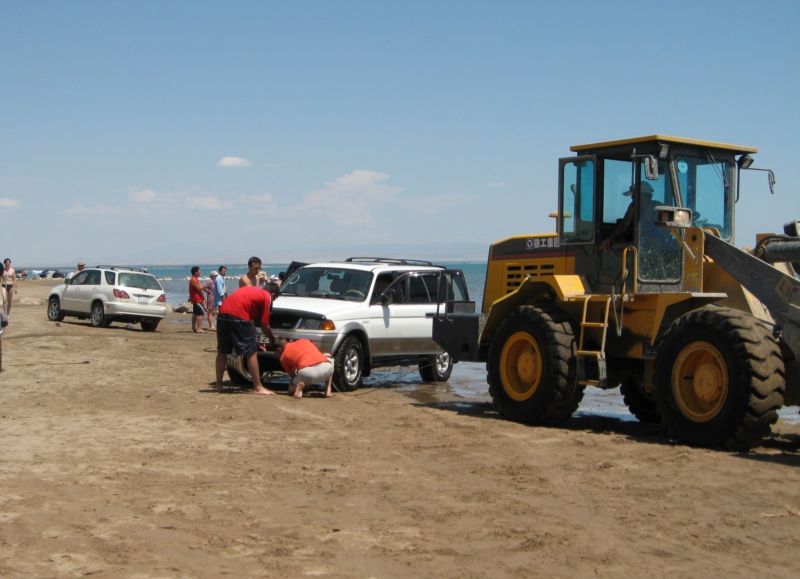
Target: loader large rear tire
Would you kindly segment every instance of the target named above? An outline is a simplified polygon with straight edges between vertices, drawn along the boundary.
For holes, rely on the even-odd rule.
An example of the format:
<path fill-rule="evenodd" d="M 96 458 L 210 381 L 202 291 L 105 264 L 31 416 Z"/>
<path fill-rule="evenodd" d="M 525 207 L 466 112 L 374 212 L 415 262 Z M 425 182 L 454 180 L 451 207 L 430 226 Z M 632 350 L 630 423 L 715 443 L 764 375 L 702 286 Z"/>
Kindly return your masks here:
<path fill-rule="evenodd" d="M 764 323 L 741 311 L 713 306 L 708 306 L 687 314 L 675 321 L 665 337 L 656 360 L 656 394 L 659 411 L 671 435 L 676 439 L 687 444 L 703 446 L 723 446 L 732 450 L 745 450 L 757 445 L 777 419 L 777 410 L 782 406 L 785 387 L 785 369 L 779 346 L 770 328 Z"/>
<path fill-rule="evenodd" d="M 519 307 L 506 318 L 493 338 L 487 363 L 487 370 L 490 392 L 495 405 L 502 414 L 512 420 L 529 424 L 557 425 L 566 421 L 577 408 L 583 394 L 583 386 L 577 385 L 575 356 L 576 346 L 573 331 L 565 314 L 554 306 L 545 305 L 536 307 L 530 306 Z"/>

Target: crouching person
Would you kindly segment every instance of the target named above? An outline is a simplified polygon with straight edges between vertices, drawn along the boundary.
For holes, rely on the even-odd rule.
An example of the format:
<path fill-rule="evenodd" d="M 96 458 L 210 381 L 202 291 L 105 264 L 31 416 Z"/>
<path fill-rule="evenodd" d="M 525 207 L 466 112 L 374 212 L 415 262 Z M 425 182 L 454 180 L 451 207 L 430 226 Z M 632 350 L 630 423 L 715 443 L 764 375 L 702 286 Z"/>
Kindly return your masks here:
<path fill-rule="evenodd" d="M 332 385 L 333 365 L 330 357 L 325 355 L 308 339 L 301 339 L 291 342 L 278 338 L 275 343 L 276 349 L 279 353 L 281 365 L 292 379 L 288 389 L 288 394 L 296 398 L 302 398 L 304 388 L 311 384 L 324 382 L 326 386 L 325 397 L 329 399 L 332 395 L 331 387 Z"/>

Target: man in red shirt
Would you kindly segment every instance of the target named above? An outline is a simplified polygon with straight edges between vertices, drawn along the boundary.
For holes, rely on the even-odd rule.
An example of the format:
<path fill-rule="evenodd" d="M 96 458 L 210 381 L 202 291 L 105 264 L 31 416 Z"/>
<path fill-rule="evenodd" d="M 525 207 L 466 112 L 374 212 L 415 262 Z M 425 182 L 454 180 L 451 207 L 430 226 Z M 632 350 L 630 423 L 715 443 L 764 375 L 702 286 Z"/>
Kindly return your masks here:
<path fill-rule="evenodd" d="M 192 317 L 192 330 L 196 333 L 202 333 L 202 320 L 206 313 L 204 306 L 205 300 L 205 294 L 202 283 L 200 281 L 200 269 L 198 265 L 191 268 L 191 276 L 189 280 L 189 298 L 193 308 Z"/>
<path fill-rule="evenodd" d="M 326 382 L 326 398 L 332 397 L 331 387 L 333 370 L 333 366 L 330 358 L 320 352 L 318 348 L 308 339 L 301 339 L 289 342 L 281 339 L 277 341 L 276 348 L 280 354 L 280 362 L 285 371 L 293 378 L 287 392 L 296 398 L 302 398 L 304 386 L 317 382 Z"/>
<path fill-rule="evenodd" d="M 270 308 L 273 297 L 267 290 L 254 286 L 245 286 L 231 293 L 221 305 L 217 322 L 217 335 L 218 349 L 215 368 L 216 372 L 216 390 L 222 392 L 222 380 L 228 354 L 237 353 L 245 358 L 246 366 L 252 377 L 253 388 L 256 394 L 269 395 L 275 394 L 261 385 L 259 365 L 257 357 L 258 345 L 256 338 L 255 323 L 259 324 L 263 332 L 274 342 L 274 336 L 270 327 Z"/>

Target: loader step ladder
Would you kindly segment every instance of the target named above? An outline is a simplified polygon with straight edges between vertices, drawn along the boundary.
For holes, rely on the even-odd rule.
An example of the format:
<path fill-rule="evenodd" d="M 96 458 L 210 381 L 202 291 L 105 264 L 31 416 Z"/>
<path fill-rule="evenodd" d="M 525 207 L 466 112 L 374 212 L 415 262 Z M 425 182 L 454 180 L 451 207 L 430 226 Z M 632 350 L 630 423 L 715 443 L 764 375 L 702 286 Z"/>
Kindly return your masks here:
<path fill-rule="evenodd" d="M 586 366 L 578 363 L 579 373 L 578 378 L 579 384 L 591 386 L 605 387 L 607 382 L 607 373 L 605 351 L 606 338 L 609 325 L 608 321 L 612 299 L 609 295 L 598 295 L 588 294 L 577 299 L 583 300 L 583 304 L 578 348 L 576 354 L 577 358 L 594 358 L 597 364 L 597 379 L 588 379 L 582 369 Z M 599 349 L 593 350 L 587 349 L 585 345 L 587 331 L 600 330 Z M 591 303 L 602 303 L 602 320 L 596 320 L 589 319 Z"/>

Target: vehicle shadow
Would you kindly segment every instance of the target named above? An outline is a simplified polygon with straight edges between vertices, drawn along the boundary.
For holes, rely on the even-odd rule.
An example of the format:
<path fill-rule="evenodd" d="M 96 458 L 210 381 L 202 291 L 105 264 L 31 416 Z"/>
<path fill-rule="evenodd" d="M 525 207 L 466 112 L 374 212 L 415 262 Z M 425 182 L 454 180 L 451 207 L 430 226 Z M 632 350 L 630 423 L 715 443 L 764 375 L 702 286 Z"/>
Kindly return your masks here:
<path fill-rule="evenodd" d="M 652 424 L 606 416 L 585 414 L 579 411 L 563 424 L 552 427 L 564 430 L 588 432 L 599 434 L 617 434 L 637 443 L 654 444 L 673 447 L 682 445 L 669 438 L 661 424 Z M 748 452 L 739 452 L 722 449 L 716 449 L 720 452 L 737 456 L 745 459 L 796 467 L 800 467 L 800 434 L 786 433 L 772 433 L 764 439 L 761 445 Z M 435 402 L 417 402 L 412 403 L 415 407 L 428 408 L 455 413 L 462 416 L 491 420 L 507 420 L 496 409 L 491 402 L 445 401 Z"/>
<path fill-rule="evenodd" d="M 132 331 L 142 332 L 144 331 L 139 323 L 133 324 L 134 323 L 126 324 L 123 322 L 112 323 L 112 325 L 95 328 L 101 330 Z M 70 320 L 65 319 L 60 322 L 54 322 L 58 325 L 66 325 L 82 327 L 93 327 L 88 320 L 82 320 L 78 319 Z"/>

